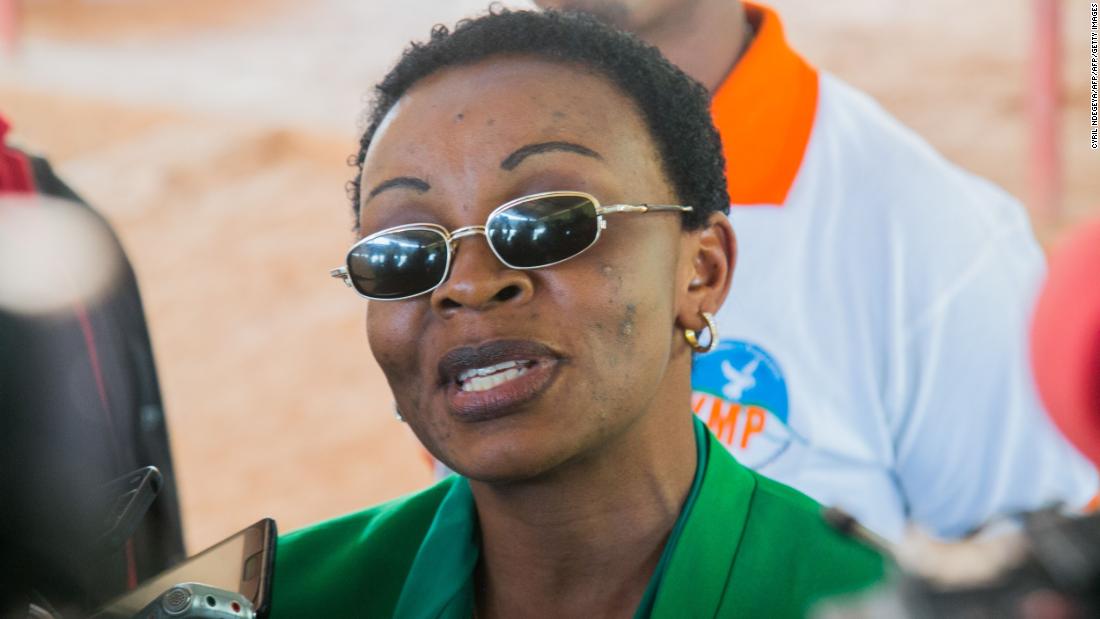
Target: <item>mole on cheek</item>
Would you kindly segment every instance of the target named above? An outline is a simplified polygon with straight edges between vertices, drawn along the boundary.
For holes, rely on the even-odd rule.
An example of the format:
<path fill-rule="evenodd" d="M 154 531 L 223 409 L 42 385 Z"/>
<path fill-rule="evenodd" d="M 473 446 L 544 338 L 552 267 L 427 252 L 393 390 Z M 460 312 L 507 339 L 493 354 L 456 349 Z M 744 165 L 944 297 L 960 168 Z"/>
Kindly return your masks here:
<path fill-rule="evenodd" d="M 629 338 L 632 334 L 634 326 L 634 320 L 636 313 L 636 304 L 627 304 L 625 314 L 619 325 L 619 334 L 623 340 Z"/>
<path fill-rule="evenodd" d="M 491 118 L 490 117 L 487 121 L 486 125 L 488 126 L 492 126 L 495 125 L 495 119 Z"/>
<path fill-rule="evenodd" d="M 457 113 L 455 117 L 455 121 L 458 122 L 463 120 L 464 118 L 464 113 Z"/>

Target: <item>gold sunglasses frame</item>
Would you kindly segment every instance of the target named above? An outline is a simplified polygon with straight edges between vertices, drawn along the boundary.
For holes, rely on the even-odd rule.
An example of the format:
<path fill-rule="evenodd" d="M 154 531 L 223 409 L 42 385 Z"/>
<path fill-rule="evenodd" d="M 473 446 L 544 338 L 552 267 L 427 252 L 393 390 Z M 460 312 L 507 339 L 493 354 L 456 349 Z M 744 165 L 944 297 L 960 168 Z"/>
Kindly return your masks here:
<path fill-rule="evenodd" d="M 432 292 L 448 280 L 454 255 L 457 251 L 456 241 L 462 238 L 479 234 L 485 237 L 488 245 L 495 257 L 508 268 L 519 270 L 534 270 L 556 265 L 581 255 L 596 243 L 607 225 L 604 215 L 619 213 L 674 212 L 692 212 L 693 206 L 654 204 L 629 205 L 621 204 L 602 206 L 597 198 L 585 192 L 569 191 L 549 191 L 523 196 L 500 205 L 489 214 L 484 225 L 466 226 L 449 231 L 441 225 L 430 223 L 415 223 L 387 228 L 371 234 L 354 243 L 345 254 L 345 265 L 329 271 L 331 277 L 341 279 L 361 297 L 374 301 L 400 301 Z M 512 265 L 499 254 L 486 233 L 493 218 L 508 209 L 527 202 L 553 197 L 579 197 L 591 201 L 595 208 L 597 225 L 595 237 L 589 244 L 579 251 L 561 260 L 541 265 L 525 267 Z M 349 269 L 351 256 L 356 248 L 381 236 L 409 230 L 423 230 L 439 233 L 444 240 L 447 248 L 446 261 L 441 279 L 430 288 L 404 297 L 378 298 L 363 294 L 352 283 Z"/>

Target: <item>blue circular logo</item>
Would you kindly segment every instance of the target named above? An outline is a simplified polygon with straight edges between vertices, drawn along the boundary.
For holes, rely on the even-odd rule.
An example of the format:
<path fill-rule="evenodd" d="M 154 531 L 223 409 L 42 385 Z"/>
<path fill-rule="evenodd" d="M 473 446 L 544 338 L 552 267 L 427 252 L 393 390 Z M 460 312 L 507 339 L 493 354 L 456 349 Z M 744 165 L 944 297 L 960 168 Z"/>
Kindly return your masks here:
<path fill-rule="evenodd" d="M 752 468 L 760 468 L 775 460 L 787 449 L 793 437 L 789 424 L 788 394 L 785 380 L 779 365 L 767 351 L 753 343 L 724 339 L 711 353 L 695 356 L 692 369 L 693 410 L 741 463 Z"/>

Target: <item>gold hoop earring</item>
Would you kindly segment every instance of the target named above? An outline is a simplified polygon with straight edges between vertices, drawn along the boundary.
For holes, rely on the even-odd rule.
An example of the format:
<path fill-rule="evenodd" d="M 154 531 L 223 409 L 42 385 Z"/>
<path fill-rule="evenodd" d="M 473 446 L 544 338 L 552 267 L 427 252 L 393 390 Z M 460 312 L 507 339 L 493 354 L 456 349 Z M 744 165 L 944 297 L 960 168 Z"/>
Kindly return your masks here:
<path fill-rule="evenodd" d="M 704 345 L 700 345 L 696 331 L 688 328 L 684 328 L 684 337 L 687 342 L 694 352 L 701 354 L 707 353 L 713 350 L 717 344 L 719 340 L 717 328 L 713 315 L 708 312 L 700 312 L 700 314 L 706 324 L 706 328 L 710 335 L 709 341 Z"/>

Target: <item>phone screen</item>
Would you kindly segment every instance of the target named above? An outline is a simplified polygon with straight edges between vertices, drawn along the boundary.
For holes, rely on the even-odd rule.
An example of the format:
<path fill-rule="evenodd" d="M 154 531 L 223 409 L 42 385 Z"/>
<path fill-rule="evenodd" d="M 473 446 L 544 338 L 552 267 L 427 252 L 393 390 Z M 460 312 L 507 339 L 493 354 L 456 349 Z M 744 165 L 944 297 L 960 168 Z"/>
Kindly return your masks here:
<path fill-rule="evenodd" d="M 95 618 L 131 617 L 171 587 L 180 583 L 195 582 L 221 589 L 240 593 L 251 601 L 259 617 L 266 609 L 275 537 L 274 520 L 265 519 L 146 581 L 136 588 L 110 602 Z"/>

